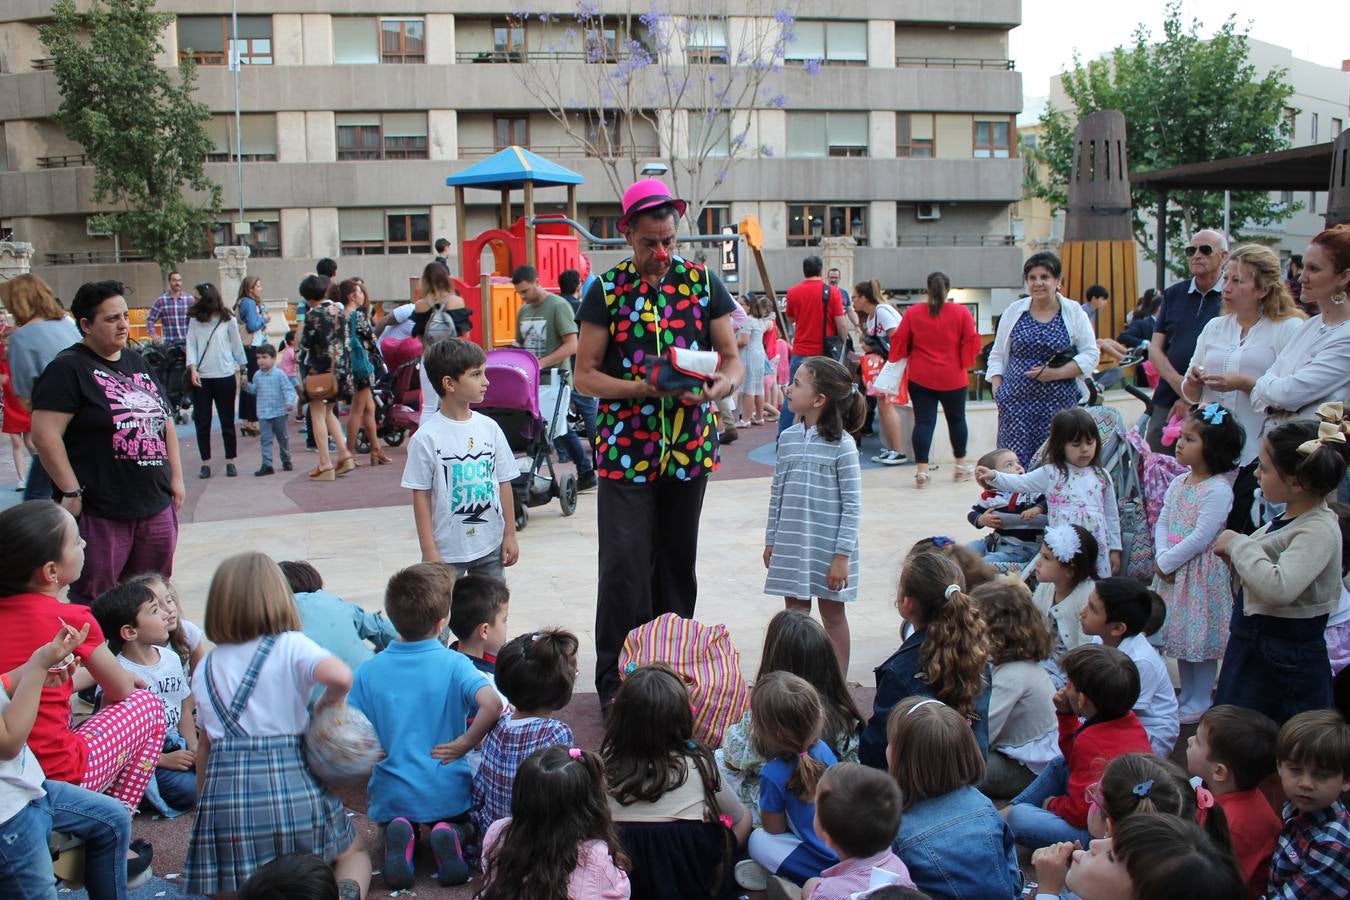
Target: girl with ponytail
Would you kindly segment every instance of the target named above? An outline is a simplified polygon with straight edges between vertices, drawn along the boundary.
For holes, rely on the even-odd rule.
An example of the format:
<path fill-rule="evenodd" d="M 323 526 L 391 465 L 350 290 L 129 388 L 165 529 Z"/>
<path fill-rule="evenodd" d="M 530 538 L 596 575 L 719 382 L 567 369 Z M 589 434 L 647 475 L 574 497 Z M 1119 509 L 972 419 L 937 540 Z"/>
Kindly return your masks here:
<path fill-rule="evenodd" d="M 902 570 L 896 603 L 901 616 L 914 629 L 898 649 L 877 671 L 877 688 L 873 714 L 860 743 L 860 761 L 878 768 L 885 768 L 886 721 L 892 707 L 905 697 L 914 695 L 937 698 L 969 720 L 982 755 L 987 755 L 989 690 L 992 678 L 986 627 L 970 597 L 965 592 L 965 578 L 956 562 L 938 552 L 924 551 L 911 554 Z"/>

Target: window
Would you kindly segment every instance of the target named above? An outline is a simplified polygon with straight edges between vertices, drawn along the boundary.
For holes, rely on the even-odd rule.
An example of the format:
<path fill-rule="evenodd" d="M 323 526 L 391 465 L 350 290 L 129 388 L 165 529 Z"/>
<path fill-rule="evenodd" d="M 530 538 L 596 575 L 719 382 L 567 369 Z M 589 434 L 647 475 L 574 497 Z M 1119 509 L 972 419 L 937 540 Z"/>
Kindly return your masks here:
<path fill-rule="evenodd" d="M 595 63 L 600 62 L 617 62 L 618 54 L 617 29 L 613 28 L 592 29 L 587 30 L 584 37 L 585 57 L 586 61 Z"/>
<path fill-rule="evenodd" d="M 1343 121 L 1341 118 L 1333 117 L 1330 121 L 1330 127 L 1331 129 L 1330 137 L 1333 141 L 1340 135 L 1343 129 Z"/>
<path fill-rule="evenodd" d="M 728 45 L 726 34 L 725 22 L 710 16 L 706 16 L 692 20 L 686 47 L 686 56 L 690 63 L 715 64 L 726 64 L 728 60 Z"/>
<path fill-rule="evenodd" d="M 276 161 L 278 157 L 275 114 L 245 114 L 240 117 L 239 148 L 242 162 L 265 162 Z M 228 114 L 212 116 L 205 126 L 213 147 L 206 157 L 207 162 L 227 162 L 236 161 L 235 151 L 236 147 L 235 116 Z"/>
<path fill-rule="evenodd" d="M 529 121 L 528 116 L 496 116 L 494 120 L 494 150 L 501 150 L 513 145 L 522 147 L 529 148 Z"/>
<path fill-rule="evenodd" d="M 1311 120 L 1310 141 L 1314 144 L 1318 143 L 1319 139 L 1319 127 L 1320 117 L 1318 113 L 1315 112 L 1311 114 Z"/>
<path fill-rule="evenodd" d="M 1294 137 L 1296 121 L 1296 109 L 1285 107 L 1282 112 L 1282 121 L 1284 130 L 1286 135 L 1291 138 Z"/>
<path fill-rule="evenodd" d="M 227 16 L 180 16 L 177 20 L 179 60 L 191 58 L 199 65 L 222 66 L 229 62 L 226 52 L 231 32 L 231 19 Z M 228 47 L 237 55 L 241 65 L 269 65 L 273 64 L 272 41 L 272 20 L 270 16 L 238 16 L 237 21 L 237 39 Z"/>
<path fill-rule="evenodd" d="M 425 113 L 336 113 L 337 145 L 337 160 L 396 159 L 429 159 L 427 118 Z"/>
<path fill-rule="evenodd" d="M 728 206 L 720 205 L 707 205 L 701 210 L 697 218 L 696 224 L 697 234 L 720 234 L 724 226 L 728 224 L 730 210 Z M 711 245 L 699 245 L 706 248 Z"/>
<path fill-rule="evenodd" d="M 868 155 L 868 114 L 860 112 L 789 112 L 787 116 L 787 156 L 797 158 L 815 158 L 853 156 L 863 157 Z"/>
<path fill-rule="evenodd" d="M 731 114 L 727 111 L 704 111 L 690 110 L 689 115 L 689 153 L 692 158 L 724 158 L 732 155 L 733 137 L 731 130 Z"/>
<path fill-rule="evenodd" d="M 1294 203 L 1294 192 L 1291 190 L 1283 190 L 1281 193 L 1280 203 L 1287 209 L 1292 207 Z"/>
<path fill-rule="evenodd" d="M 623 135 L 624 131 L 620 114 L 612 113 L 606 118 L 601 118 L 594 114 L 588 115 L 585 129 L 586 151 L 587 156 L 606 159 L 621 156 L 623 152 Z"/>
<path fill-rule="evenodd" d="M 789 218 L 788 247 L 812 246 L 818 244 L 821 238 L 827 236 L 835 237 L 846 236 L 854 238 L 860 245 L 865 245 L 868 208 L 864 206 L 805 204 L 800 205 L 790 204 L 788 208 Z"/>
<path fill-rule="evenodd" d="M 342 255 L 418 254 L 431 252 L 429 211 L 424 209 L 390 210 L 348 209 L 339 211 L 339 233 Z"/>
<path fill-rule="evenodd" d="M 897 158 L 934 158 L 934 114 L 924 113 L 897 113 Z"/>
<path fill-rule="evenodd" d="M 598 206 L 587 206 L 586 213 L 587 230 L 597 238 L 621 238 L 624 236 L 617 230 L 617 222 L 622 210 L 617 206 Z M 594 248 L 602 245 L 593 245 Z"/>
<path fill-rule="evenodd" d="M 523 62 L 525 46 L 525 28 L 521 21 L 514 19 L 509 19 L 493 26 L 494 49 L 493 58 L 498 61 L 515 62 Z"/>
<path fill-rule="evenodd" d="M 203 258 L 213 258 L 214 247 L 237 245 L 242 242 L 250 247 L 252 257 L 281 257 L 281 236 L 278 211 L 252 211 L 244 210 L 244 221 L 249 227 L 248 233 L 235 236 L 234 223 L 237 212 L 229 214 L 229 219 L 213 222 L 207 229 L 206 238 L 201 254 Z"/>
<path fill-rule="evenodd" d="M 841 21 L 821 21 L 799 20 L 794 25 L 795 40 L 786 47 L 785 59 L 790 62 L 805 62 L 810 60 L 839 65 L 865 65 L 867 61 L 867 22 Z"/>
<path fill-rule="evenodd" d="M 1003 121 L 975 121 L 974 126 L 974 158 L 980 159 L 991 158 L 1009 158 L 1011 154 L 1011 140 L 1012 120 L 1008 119 Z"/>
<path fill-rule="evenodd" d="M 425 63 L 424 19 L 420 18 L 382 18 L 380 22 L 381 40 L 381 62 L 386 64 Z"/>
<path fill-rule="evenodd" d="M 368 17 L 336 17 L 332 17 L 334 58 L 335 64 L 378 64 L 381 59 L 376 20 Z"/>

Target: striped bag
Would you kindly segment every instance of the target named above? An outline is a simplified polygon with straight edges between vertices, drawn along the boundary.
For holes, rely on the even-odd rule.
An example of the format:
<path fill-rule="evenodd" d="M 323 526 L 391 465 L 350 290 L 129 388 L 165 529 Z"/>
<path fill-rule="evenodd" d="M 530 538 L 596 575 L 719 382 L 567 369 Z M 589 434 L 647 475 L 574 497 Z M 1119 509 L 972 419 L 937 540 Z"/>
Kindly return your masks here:
<path fill-rule="evenodd" d="M 641 666 L 660 663 L 672 668 L 682 679 L 689 693 L 694 720 L 694 737 L 711 748 L 721 747 L 724 731 L 742 718 L 749 705 L 749 688 L 740 670 L 740 657 L 724 624 L 708 625 L 669 612 L 630 631 L 624 643 L 619 660 L 620 677 L 624 678 Z"/>

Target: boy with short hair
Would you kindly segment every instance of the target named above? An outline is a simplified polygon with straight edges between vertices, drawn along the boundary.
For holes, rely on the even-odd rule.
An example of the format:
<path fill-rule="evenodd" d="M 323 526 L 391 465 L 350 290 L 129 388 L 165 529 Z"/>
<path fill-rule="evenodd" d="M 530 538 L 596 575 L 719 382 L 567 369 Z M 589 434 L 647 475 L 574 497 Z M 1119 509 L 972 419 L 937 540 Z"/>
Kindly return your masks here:
<path fill-rule="evenodd" d="M 997 491 L 986 487 L 968 514 L 968 519 L 975 528 L 991 528 L 990 534 L 967 545 L 990 563 L 1027 563 L 1038 553 L 1044 531 L 1048 522 L 1041 497 L 1018 492 Z M 978 460 L 977 466 L 1014 474 L 1025 472 L 1015 452 L 1004 447 L 985 454 Z"/>
<path fill-rule="evenodd" d="M 274 436 L 279 447 L 283 471 L 289 471 L 293 469 L 287 428 L 288 414 L 295 409 L 297 393 L 292 379 L 276 365 L 277 359 L 276 349 L 270 343 L 265 343 L 256 349 L 257 370 L 251 381 L 245 383 L 244 390 L 255 394 L 261 441 L 261 467 L 254 473 L 256 477 L 274 474 L 272 463 L 272 444 Z"/>
<path fill-rule="evenodd" d="M 413 859 L 419 824 L 430 826 L 429 841 L 437 863 L 436 880 L 443 885 L 466 883 L 470 872 L 462 850 L 471 831 L 469 823 L 471 775 L 465 755 L 479 744 L 500 716 L 501 704 L 495 691 L 464 655 L 449 650 L 437 639 L 449 616 L 455 577 L 446 566 L 423 562 L 399 571 L 389 580 L 385 597 L 385 614 L 399 632 L 399 639 L 356 670 L 348 702 L 370 719 L 386 755 L 374 768 L 368 786 L 370 818 L 384 827 L 386 848 L 383 873 L 387 885 L 394 890 L 411 887 L 414 881 Z M 480 711 L 474 724 L 466 728 L 466 720 L 473 709 Z"/>
<path fill-rule="evenodd" d="M 1205 712 L 1187 746 L 1187 763 L 1189 774 L 1201 777 L 1227 818 L 1236 858 L 1252 899 L 1262 897 L 1267 885 L 1269 866 L 1282 826 L 1281 820 L 1259 787 L 1264 779 L 1275 772 L 1275 753 L 1278 731 L 1276 724 L 1260 712 L 1229 705 L 1219 705 Z"/>
<path fill-rule="evenodd" d="M 413 490 L 413 510 L 423 562 L 445 563 L 458 577 L 470 572 L 503 577 L 503 567 L 514 565 L 519 555 L 511 481 L 519 474 L 514 454 L 501 428 L 492 420 L 469 408 L 483 399 L 488 383 L 484 370 L 486 357 L 481 347 L 465 340 L 453 338 L 430 345 L 422 356 L 426 374 L 440 399 L 439 412 L 426 420 L 410 440 L 402 487 Z"/>
<path fill-rule="evenodd" d="M 505 580 L 485 575 L 469 574 L 458 579 L 454 587 L 449 626 L 456 639 L 450 648 L 466 655 L 477 669 L 490 677 L 495 674 L 496 654 L 508 638 L 507 625 L 510 595 Z"/>
<path fill-rule="evenodd" d="M 169 637 L 167 612 L 161 609 L 156 595 L 149 585 L 138 579 L 112 587 L 95 600 L 92 611 L 120 665 L 146 684 L 163 705 L 166 726 L 164 747 L 153 779 L 147 787 L 146 798 L 166 817 L 175 816 L 195 806 L 197 798 L 197 781 L 195 769 L 197 734 L 193 712 L 195 706 L 179 655 L 166 647 Z"/>
<path fill-rule="evenodd" d="M 1009 823 L 1018 844 L 1035 849 L 1063 841 L 1080 841 L 1085 848 L 1093 838 L 1087 830 L 1088 803 L 1085 792 L 1111 760 L 1127 753 L 1153 753 L 1149 736 L 1132 709 L 1140 693 L 1139 671 L 1132 660 L 1119 649 L 1092 643 L 1071 649 L 1060 662 L 1067 679 L 1066 686 L 1054 695 L 1062 757 L 1048 764 L 1031 784 L 999 812 Z"/>
<path fill-rule="evenodd" d="M 1327 709 L 1301 713 L 1288 720 L 1279 732 L 1275 754 L 1283 791 L 1288 800 L 1283 809 L 1284 824 L 1272 859 L 1266 897 L 1272 900 L 1287 900 L 1350 896 L 1350 812 L 1340 798 L 1350 787 L 1350 726 L 1339 712 Z"/>
<path fill-rule="evenodd" d="M 838 857 L 841 862 L 824 870 L 819 878 L 809 879 L 802 888 L 804 900 L 845 900 L 858 893 L 883 884 L 895 884 L 913 888 L 914 884 L 903 861 L 891 851 L 891 846 L 899 831 L 903 807 L 901 792 L 895 780 L 885 772 L 855 763 L 840 763 L 828 769 L 817 786 L 814 831 Z"/>

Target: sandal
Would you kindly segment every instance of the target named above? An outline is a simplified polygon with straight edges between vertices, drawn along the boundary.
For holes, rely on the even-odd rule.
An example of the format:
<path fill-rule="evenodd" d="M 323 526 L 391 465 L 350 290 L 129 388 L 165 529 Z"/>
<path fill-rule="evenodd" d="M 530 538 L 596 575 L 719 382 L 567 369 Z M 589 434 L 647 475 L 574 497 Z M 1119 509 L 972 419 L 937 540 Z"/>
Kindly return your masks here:
<path fill-rule="evenodd" d="M 967 482 L 974 479 L 975 464 L 959 464 L 954 467 L 953 474 L 953 481 L 958 482 Z"/>
<path fill-rule="evenodd" d="M 371 456 L 371 461 L 370 465 L 374 466 L 379 465 L 386 465 L 392 463 L 392 459 L 381 451 L 372 451 Z"/>
<path fill-rule="evenodd" d="M 316 481 L 331 481 L 335 480 L 336 474 L 334 469 L 331 465 L 327 467 L 317 467 L 308 474 L 309 480 Z"/>
<path fill-rule="evenodd" d="M 335 471 L 336 475 L 344 475 L 352 471 L 359 466 L 354 456 L 348 456 L 337 464 Z"/>
<path fill-rule="evenodd" d="M 917 489 L 925 489 L 930 480 L 930 476 L 928 472 L 915 472 L 915 485 Z"/>

